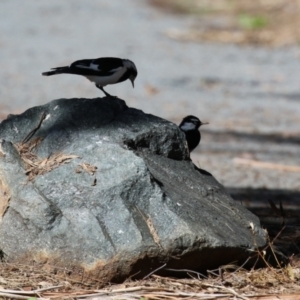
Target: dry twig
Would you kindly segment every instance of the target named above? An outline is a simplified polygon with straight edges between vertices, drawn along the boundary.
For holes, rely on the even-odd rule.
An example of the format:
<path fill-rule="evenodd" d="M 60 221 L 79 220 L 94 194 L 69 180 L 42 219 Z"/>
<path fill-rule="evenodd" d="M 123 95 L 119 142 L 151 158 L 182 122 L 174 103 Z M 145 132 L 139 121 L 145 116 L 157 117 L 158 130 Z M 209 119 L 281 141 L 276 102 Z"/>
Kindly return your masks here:
<path fill-rule="evenodd" d="M 28 142 L 36 132 L 41 126 L 41 125 L 43 121 L 46 117 L 46 113 L 44 111 L 41 116 L 40 120 L 36 128 L 35 128 L 30 132 L 29 133 L 22 141 L 21 143 L 24 144 Z"/>

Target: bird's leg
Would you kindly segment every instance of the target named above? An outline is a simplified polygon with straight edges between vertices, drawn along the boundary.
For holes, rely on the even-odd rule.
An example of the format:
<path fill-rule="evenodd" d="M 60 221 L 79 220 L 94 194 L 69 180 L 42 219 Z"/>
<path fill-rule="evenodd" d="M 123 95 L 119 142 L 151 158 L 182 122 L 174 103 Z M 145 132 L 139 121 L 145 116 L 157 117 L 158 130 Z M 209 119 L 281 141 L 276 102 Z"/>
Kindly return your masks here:
<path fill-rule="evenodd" d="M 103 92 L 107 97 L 111 97 L 115 98 L 117 96 L 113 96 L 106 92 L 103 88 L 103 87 L 97 84 L 96 83 L 96 87 L 100 89 L 102 92 L 103 90 Z"/>
<path fill-rule="evenodd" d="M 106 92 L 103 88 L 104 87 L 99 87 L 104 93 L 107 97 L 113 97 L 113 96 Z"/>

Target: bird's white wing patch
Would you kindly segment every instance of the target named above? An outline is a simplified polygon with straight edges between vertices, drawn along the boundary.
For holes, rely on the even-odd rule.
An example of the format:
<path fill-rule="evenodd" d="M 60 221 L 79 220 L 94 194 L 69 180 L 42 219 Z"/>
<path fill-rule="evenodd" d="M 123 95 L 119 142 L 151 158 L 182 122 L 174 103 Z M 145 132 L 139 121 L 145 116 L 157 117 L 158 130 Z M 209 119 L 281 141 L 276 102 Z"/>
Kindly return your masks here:
<path fill-rule="evenodd" d="M 91 63 L 90 65 L 90 69 L 96 70 L 97 71 L 102 71 L 99 69 L 99 65 L 97 64 Z"/>
<path fill-rule="evenodd" d="M 81 68 L 90 69 L 90 67 L 85 65 L 76 64 L 76 67 Z"/>
<path fill-rule="evenodd" d="M 81 68 L 89 69 L 98 71 L 102 71 L 98 68 L 99 66 L 98 64 L 90 63 L 90 64 L 89 66 L 85 65 L 77 64 L 76 67 Z"/>

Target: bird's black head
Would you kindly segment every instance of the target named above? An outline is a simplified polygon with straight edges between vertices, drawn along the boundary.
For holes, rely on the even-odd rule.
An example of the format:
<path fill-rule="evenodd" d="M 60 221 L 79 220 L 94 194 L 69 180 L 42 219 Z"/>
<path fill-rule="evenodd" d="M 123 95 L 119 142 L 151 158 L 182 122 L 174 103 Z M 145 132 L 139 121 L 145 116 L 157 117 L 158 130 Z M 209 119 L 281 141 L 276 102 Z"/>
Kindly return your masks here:
<path fill-rule="evenodd" d="M 196 130 L 202 125 L 209 124 L 205 122 L 201 122 L 197 117 L 190 115 L 183 118 L 183 119 L 179 126 L 181 130 L 186 131 L 192 130 Z"/>
<path fill-rule="evenodd" d="M 184 132 L 186 139 L 189 151 L 192 152 L 198 145 L 200 143 L 201 137 L 200 131 L 198 130 L 201 125 L 207 124 L 209 123 L 204 123 L 200 121 L 197 117 L 190 115 L 183 118 L 183 119 L 179 126 L 180 130 Z"/>
<path fill-rule="evenodd" d="M 134 88 L 134 81 L 138 74 L 137 69 L 134 63 L 131 61 L 127 59 L 123 59 L 124 66 L 128 69 L 129 73 L 129 78 L 132 83 L 132 84 Z"/>

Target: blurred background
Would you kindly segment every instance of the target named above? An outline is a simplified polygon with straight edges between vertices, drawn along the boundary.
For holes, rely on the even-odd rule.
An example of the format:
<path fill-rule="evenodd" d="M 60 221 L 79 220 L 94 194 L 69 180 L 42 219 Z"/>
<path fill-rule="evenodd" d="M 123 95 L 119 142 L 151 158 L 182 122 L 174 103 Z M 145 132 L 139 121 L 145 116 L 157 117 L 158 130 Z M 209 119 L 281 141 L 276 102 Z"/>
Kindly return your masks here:
<path fill-rule="evenodd" d="M 300 1 L 292 0 L 111 0 L 68 1 L 54 0 L 49 1 L 29 0 L 0 0 L 0 83 L 0 117 L 2 121 L 9 114 L 18 114 L 33 106 L 40 105 L 59 98 L 93 98 L 104 96 L 92 83 L 80 76 L 64 75 L 43 78 L 40 73 L 54 67 L 67 65 L 78 59 L 112 56 L 131 59 L 135 62 L 139 73 L 133 90 L 129 81 L 116 85 L 107 86 L 106 91 L 127 101 L 127 105 L 164 118 L 178 124 L 184 116 L 191 114 L 210 124 L 202 127 L 202 143 L 191 155 L 196 165 L 212 173 L 230 192 L 234 198 L 255 210 L 264 205 L 269 207 L 270 198 L 277 206 L 281 200 L 285 209 L 295 209 L 300 199 L 300 75 Z"/>

